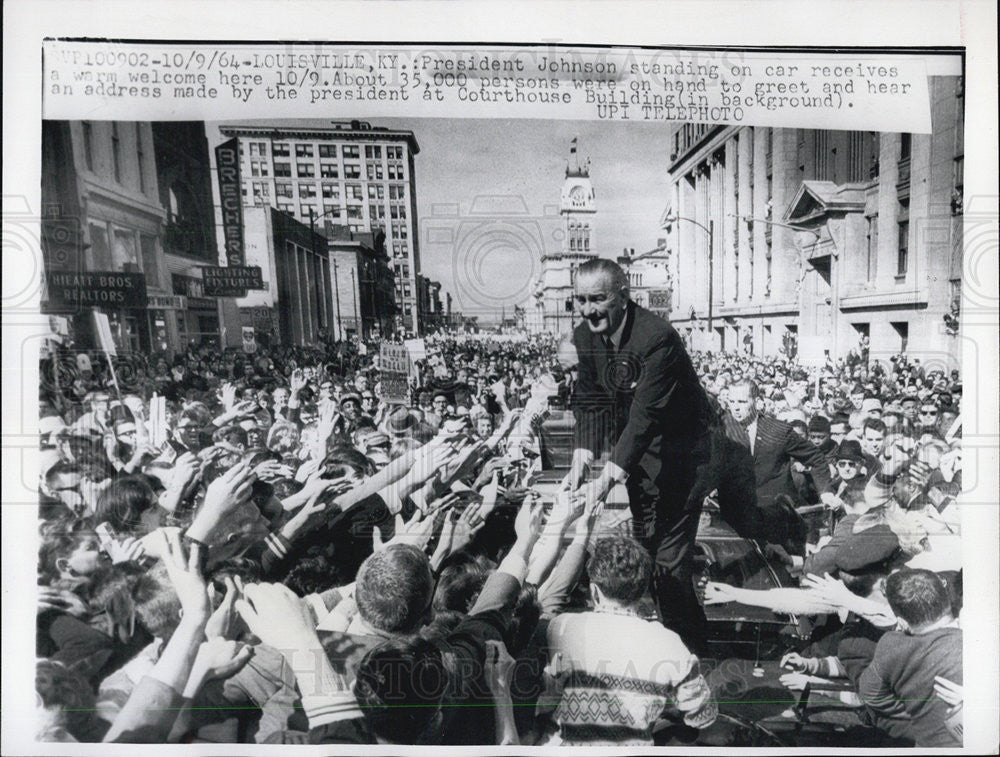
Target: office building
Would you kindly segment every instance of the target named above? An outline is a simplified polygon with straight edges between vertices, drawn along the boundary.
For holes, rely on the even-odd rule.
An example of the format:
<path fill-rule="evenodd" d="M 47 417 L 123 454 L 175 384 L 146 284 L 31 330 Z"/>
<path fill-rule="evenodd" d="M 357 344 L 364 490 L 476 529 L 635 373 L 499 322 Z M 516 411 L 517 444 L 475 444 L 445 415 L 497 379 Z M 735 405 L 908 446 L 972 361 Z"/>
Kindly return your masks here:
<path fill-rule="evenodd" d="M 239 139 L 244 205 L 274 206 L 329 237 L 334 226 L 345 225 L 353 233 L 384 231 L 386 251 L 391 257 L 396 283 L 396 295 L 404 328 L 417 333 L 419 326 L 417 277 L 421 271 L 417 228 L 414 157 L 420 150 L 413 132 L 378 127 L 362 121 L 334 122 L 326 128 L 225 125 L 219 128 L 224 137 Z"/>

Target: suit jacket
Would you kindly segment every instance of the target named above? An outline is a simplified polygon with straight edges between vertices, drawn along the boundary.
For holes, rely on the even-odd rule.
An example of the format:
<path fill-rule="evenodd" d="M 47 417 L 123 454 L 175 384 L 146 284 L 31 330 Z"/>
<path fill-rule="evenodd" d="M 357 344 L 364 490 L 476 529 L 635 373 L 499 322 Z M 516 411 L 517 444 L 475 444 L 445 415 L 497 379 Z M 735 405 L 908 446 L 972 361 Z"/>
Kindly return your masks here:
<path fill-rule="evenodd" d="M 664 470 L 676 470 L 678 465 L 692 469 L 698 463 L 691 459 L 696 442 L 705 439 L 713 412 L 680 337 L 672 325 L 645 309 L 629 301 L 619 347 L 611 354 L 601 335 L 593 334 L 586 323 L 579 324 L 572 335 L 579 357 L 579 374 L 572 401 L 576 421 L 575 434 L 576 447 L 590 449 L 597 458 L 610 449 L 610 459 L 631 476 L 641 472 L 649 481 L 657 481 Z"/>
<path fill-rule="evenodd" d="M 778 495 L 787 495 L 793 503 L 797 500 L 796 490 L 791 477 L 791 461 L 796 460 L 811 468 L 811 473 L 818 492 L 827 491 L 830 483 L 830 473 L 827 461 L 821 450 L 795 432 L 790 424 L 765 415 L 758 415 L 753 454 L 758 500 L 761 505 L 771 504 Z"/>

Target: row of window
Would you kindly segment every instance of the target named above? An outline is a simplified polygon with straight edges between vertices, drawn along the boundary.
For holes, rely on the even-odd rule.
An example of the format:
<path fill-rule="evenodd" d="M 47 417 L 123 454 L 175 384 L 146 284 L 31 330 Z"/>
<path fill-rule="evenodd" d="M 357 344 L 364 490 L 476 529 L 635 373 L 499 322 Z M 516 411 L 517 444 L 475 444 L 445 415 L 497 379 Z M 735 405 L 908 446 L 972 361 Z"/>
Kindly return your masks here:
<path fill-rule="evenodd" d="M 254 141 L 247 143 L 250 157 L 263 157 L 268 155 L 268 143 L 261 141 Z M 300 143 L 295 145 L 295 157 L 315 157 L 316 152 L 313 144 Z M 404 157 L 403 147 L 399 145 L 385 147 L 385 157 L 389 160 L 403 161 Z M 272 155 L 278 157 L 291 157 L 291 146 L 287 143 L 273 143 L 271 151 Z M 382 145 L 366 145 L 364 149 L 364 158 L 369 159 L 381 159 L 383 151 Z M 318 149 L 318 157 L 337 157 L 338 151 L 336 144 L 319 144 Z M 343 157 L 350 158 L 361 158 L 360 145 L 343 145 L 340 152 Z M 242 154 L 244 144 L 241 142 L 239 148 Z"/>
<path fill-rule="evenodd" d="M 122 184 L 124 175 L 124 155 L 122 143 L 124 132 L 122 124 L 114 120 L 111 124 L 111 148 L 112 170 L 115 182 Z M 134 122 L 134 143 L 136 159 L 138 186 L 139 191 L 145 195 L 147 188 L 147 181 L 145 173 L 145 159 L 146 149 L 141 122 Z M 95 168 L 95 151 L 94 132 L 92 123 L 88 121 L 82 121 L 82 127 L 84 159 L 87 170 L 93 172 Z"/>
<path fill-rule="evenodd" d="M 365 170 L 365 177 L 370 181 L 381 181 L 387 178 L 391 181 L 406 181 L 402 166 L 389 165 L 384 172 L 381 164 L 367 164 Z M 338 164 L 326 163 L 321 162 L 319 166 L 319 175 L 323 178 L 341 178 L 341 168 Z M 314 178 L 316 174 L 316 167 L 314 163 L 295 163 L 295 176 L 299 178 Z M 362 179 L 362 173 L 361 164 L 343 163 L 343 179 Z M 275 161 L 273 167 L 275 177 L 291 178 L 293 175 L 291 162 Z M 269 177 L 269 164 L 265 161 L 257 161 L 251 160 L 250 164 L 252 177 Z"/>

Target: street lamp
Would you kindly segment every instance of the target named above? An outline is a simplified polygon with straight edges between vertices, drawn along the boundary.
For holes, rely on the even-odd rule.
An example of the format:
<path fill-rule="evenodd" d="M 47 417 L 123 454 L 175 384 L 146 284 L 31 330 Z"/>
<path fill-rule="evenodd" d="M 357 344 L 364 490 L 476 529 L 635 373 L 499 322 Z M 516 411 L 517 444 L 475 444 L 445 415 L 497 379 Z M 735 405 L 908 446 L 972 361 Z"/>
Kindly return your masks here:
<path fill-rule="evenodd" d="M 707 316 L 709 336 L 714 342 L 713 317 L 714 279 L 714 221 L 710 220 L 707 227 L 700 222 L 690 218 L 673 215 L 669 215 L 662 220 L 664 230 L 676 221 L 686 221 L 698 227 L 708 234 L 708 261 L 709 269 L 708 312 Z"/>

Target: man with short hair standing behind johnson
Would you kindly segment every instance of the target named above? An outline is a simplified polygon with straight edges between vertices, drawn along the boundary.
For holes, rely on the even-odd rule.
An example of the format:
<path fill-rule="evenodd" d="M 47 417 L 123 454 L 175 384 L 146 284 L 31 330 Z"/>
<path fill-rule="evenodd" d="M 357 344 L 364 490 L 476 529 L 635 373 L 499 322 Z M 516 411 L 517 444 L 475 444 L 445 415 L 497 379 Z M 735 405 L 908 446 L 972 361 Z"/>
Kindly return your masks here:
<path fill-rule="evenodd" d="M 698 603 L 691 580 L 694 545 L 705 487 L 695 482 L 705 478 L 709 456 L 709 428 L 715 416 L 678 333 L 668 322 L 630 301 L 627 275 L 614 261 L 595 258 L 581 265 L 576 271 L 574 300 L 584 321 L 574 331 L 573 340 L 579 355 L 579 376 L 573 403 L 576 419 L 574 463 L 563 485 L 574 491 L 586 482 L 592 460 L 610 449 L 610 457 L 600 475 L 582 489 L 585 496 L 603 499 L 616 483 L 626 483 L 637 538 L 649 549 L 655 561 L 655 595 L 663 623 L 678 633 L 689 646 L 700 647 L 704 641 L 704 615 Z"/>

